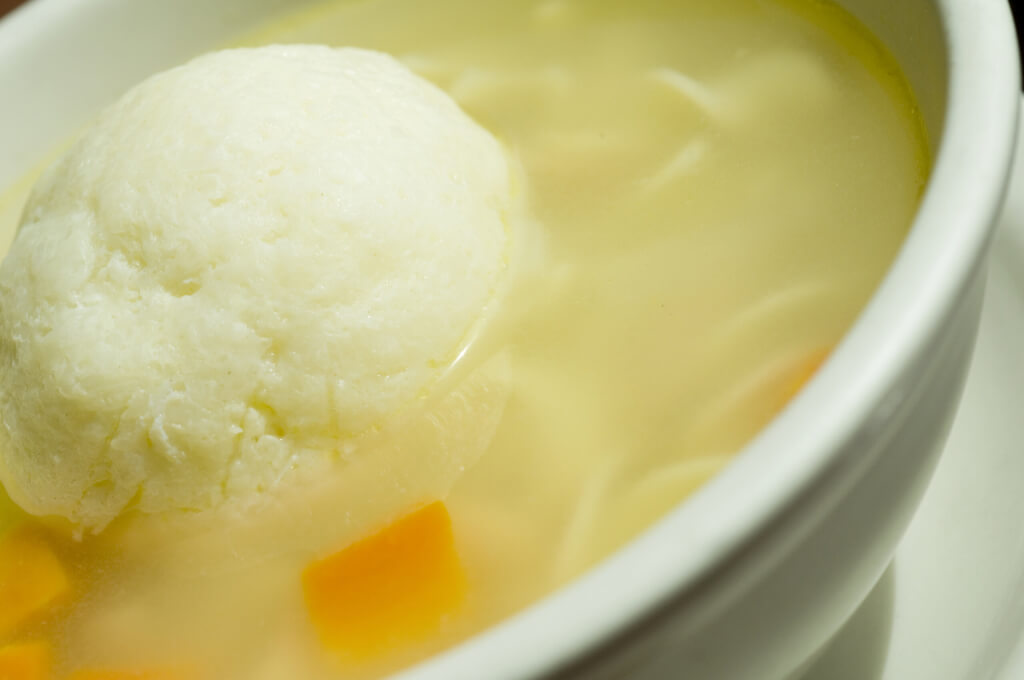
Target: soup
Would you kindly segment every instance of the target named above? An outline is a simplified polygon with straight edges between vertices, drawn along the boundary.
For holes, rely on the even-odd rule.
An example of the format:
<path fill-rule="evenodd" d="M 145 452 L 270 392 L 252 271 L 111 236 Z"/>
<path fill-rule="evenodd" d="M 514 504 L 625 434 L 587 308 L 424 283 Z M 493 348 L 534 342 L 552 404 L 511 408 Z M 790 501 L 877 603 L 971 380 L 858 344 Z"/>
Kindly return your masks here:
<path fill-rule="evenodd" d="M 30 521 L 12 504 L 0 505 L 0 587 L 21 595 L 16 605 L 0 603 L 0 668 L 52 666 L 52 677 L 101 678 L 137 677 L 200 678 L 374 678 L 465 639 L 571 580 L 649 525 L 721 469 L 791 399 L 837 343 L 882 277 L 905 236 L 927 177 L 927 147 L 912 97 L 891 58 L 852 18 L 831 5 L 810 1 L 690 0 L 673 3 L 552 0 L 505 2 L 370 0 L 328 4 L 278 21 L 239 43 L 306 42 L 359 46 L 388 52 L 446 91 L 521 162 L 533 229 L 518 256 L 516 282 L 442 383 L 470 407 L 438 407 L 442 428 L 479 427 L 487 448 L 442 499 L 416 499 L 400 517 L 382 516 L 368 536 L 324 529 L 354 511 L 341 497 L 298 501 L 281 516 L 245 515 L 229 524 L 117 522 L 96 536 L 69 537 L 59 524 Z M 0 202 L 0 218 L 12 234 L 30 179 Z M 378 578 L 382 559 L 424 567 Z M 425 594 L 415 579 L 430 579 L 438 588 Z M 372 622 L 391 611 L 400 623 Z M 330 610 L 340 600 L 348 613 Z"/>

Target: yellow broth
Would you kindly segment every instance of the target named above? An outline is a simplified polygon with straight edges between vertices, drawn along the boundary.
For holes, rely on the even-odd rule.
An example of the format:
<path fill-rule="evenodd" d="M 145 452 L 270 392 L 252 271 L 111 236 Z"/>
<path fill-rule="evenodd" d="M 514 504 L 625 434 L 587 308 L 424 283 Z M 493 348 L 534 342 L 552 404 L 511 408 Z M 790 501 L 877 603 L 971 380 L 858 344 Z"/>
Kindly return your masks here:
<path fill-rule="evenodd" d="M 270 526 L 209 528 L 211 540 L 168 551 L 138 548 L 138 531 L 74 540 L 49 533 L 53 549 L 68 571 L 72 593 L 0 641 L 49 640 L 57 678 L 81 668 L 155 669 L 177 678 L 373 678 L 457 642 L 549 593 L 624 543 L 710 478 L 785 404 L 843 334 L 880 280 L 905 236 L 927 176 L 927 145 L 911 94 L 885 50 L 843 10 L 816 0 L 512 0 L 498 4 L 464 0 L 365 0 L 330 3 L 274 22 L 237 43 L 317 42 L 389 51 L 451 94 L 469 114 L 499 137 L 525 169 L 524 185 L 537 230 L 521 236 L 521 278 L 469 355 L 476 364 L 498 365 L 505 397 L 490 447 L 445 500 L 466 582 L 465 602 L 427 639 L 411 639 L 376 657 L 345 662 L 321 647 L 304 604 L 299 577 L 312 560 L 344 546 L 326 544 L 317 529 L 349 513 L 343 498 Z M 12 234 L 28 180 L 0 199 L 0 233 Z M 20 522 L 18 510 L 0 503 L 0 532 Z"/>

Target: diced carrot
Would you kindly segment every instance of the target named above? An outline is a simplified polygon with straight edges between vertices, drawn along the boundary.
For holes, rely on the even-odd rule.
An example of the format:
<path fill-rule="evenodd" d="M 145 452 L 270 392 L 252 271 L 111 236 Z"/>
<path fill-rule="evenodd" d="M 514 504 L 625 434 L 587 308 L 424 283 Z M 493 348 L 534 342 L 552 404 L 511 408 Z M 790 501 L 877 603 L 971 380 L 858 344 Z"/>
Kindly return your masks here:
<path fill-rule="evenodd" d="M 323 644 L 341 657 L 351 661 L 365 660 L 387 650 L 421 640 L 440 628 L 445 618 L 455 612 L 465 597 L 466 581 L 455 547 L 449 514 L 442 503 L 434 502 L 404 517 L 385 529 L 309 566 L 303 576 L 306 605 Z"/>
<path fill-rule="evenodd" d="M 831 350 L 827 349 L 819 349 L 802 358 L 785 376 L 781 392 L 780 401 L 778 405 L 780 409 L 800 392 L 817 372 L 828 357 Z"/>
<path fill-rule="evenodd" d="M 68 680 L 179 680 L 185 676 L 169 671 L 140 671 L 83 669 L 73 673 Z"/>
<path fill-rule="evenodd" d="M 41 532 L 28 525 L 11 530 L 0 541 L 0 636 L 5 636 L 32 618 L 42 613 L 69 590 L 69 583 L 64 569 Z"/>
<path fill-rule="evenodd" d="M 48 680 L 50 671 L 50 648 L 46 642 L 36 641 L 9 644 L 0 648 L 0 680 Z"/>

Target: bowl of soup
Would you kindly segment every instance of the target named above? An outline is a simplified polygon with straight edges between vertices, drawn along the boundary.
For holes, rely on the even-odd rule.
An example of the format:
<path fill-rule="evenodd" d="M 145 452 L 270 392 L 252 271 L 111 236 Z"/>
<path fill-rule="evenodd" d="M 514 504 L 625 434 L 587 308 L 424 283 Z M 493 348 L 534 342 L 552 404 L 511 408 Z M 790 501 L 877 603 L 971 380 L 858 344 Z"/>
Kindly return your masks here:
<path fill-rule="evenodd" d="M 0 443 L 0 678 L 500 678 L 794 678 L 858 607 L 884 571 L 927 483 L 957 403 L 978 322 L 987 246 L 1008 176 L 1019 94 L 1012 20 L 1002 3 L 774 0 L 654 1 L 187 0 L 34 0 L 0 22 L 0 238 L 9 254 L 0 273 Z M 390 306 L 351 302 L 365 288 Z"/>

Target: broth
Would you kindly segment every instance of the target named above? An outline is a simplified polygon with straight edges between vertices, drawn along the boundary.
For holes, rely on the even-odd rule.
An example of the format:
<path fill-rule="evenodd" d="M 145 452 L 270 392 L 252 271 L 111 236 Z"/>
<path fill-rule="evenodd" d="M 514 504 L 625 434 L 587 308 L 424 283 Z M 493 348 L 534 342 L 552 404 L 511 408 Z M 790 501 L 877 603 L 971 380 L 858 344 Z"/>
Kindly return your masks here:
<path fill-rule="evenodd" d="M 172 677 L 261 678 L 374 677 L 440 650 L 513 613 L 572 579 L 646 527 L 721 469 L 788 401 L 842 336 L 881 279 L 906 234 L 927 178 L 927 145 L 913 99 L 890 56 L 845 12 L 815 0 L 642 0 L 512 0 L 508 2 L 367 0 L 331 3 L 275 22 L 239 43 L 306 42 L 361 46 L 390 52 L 444 89 L 521 160 L 537 232 L 524 242 L 522 283 L 462 363 L 497 371 L 508 390 L 490 447 L 445 499 L 466 584 L 465 601 L 432 636 L 392 646 L 386 653 L 346 661 L 322 650 L 304 605 L 299 576 L 311 560 L 343 546 L 325 545 L 317 524 L 347 513 L 340 500 L 328 513 L 289 515 L 289 522 L 256 532 L 264 549 L 249 553 L 239 537 L 239 559 L 224 561 L 238 527 L 212 530 L 214 540 L 175 551 L 135 549 L 131 532 L 68 541 L 50 533 L 47 539 L 69 572 L 73 597 L 9 636 L 13 641 L 45 639 L 52 643 L 58 678 L 79 668 L 163 669 Z M 0 202 L 0 225 L 11 233 L 27 183 Z M 0 531 L 19 522 L 18 510 L 0 505 Z"/>

